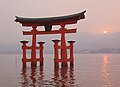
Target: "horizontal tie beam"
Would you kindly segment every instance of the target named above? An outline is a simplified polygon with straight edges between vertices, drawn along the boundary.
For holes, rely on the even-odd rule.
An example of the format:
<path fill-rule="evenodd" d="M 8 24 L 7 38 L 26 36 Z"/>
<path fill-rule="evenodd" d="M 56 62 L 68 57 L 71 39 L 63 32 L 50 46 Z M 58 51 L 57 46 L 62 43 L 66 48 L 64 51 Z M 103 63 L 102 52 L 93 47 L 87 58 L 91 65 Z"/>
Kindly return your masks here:
<path fill-rule="evenodd" d="M 36 35 L 49 34 L 61 34 L 63 32 L 60 30 L 53 30 L 51 31 L 36 31 Z M 67 29 L 63 31 L 66 33 L 76 33 L 76 29 L 77 31 L 76 27 L 75 29 L 71 29 L 67 30 Z M 31 31 L 23 31 L 23 35 L 33 35 L 33 32 Z"/>

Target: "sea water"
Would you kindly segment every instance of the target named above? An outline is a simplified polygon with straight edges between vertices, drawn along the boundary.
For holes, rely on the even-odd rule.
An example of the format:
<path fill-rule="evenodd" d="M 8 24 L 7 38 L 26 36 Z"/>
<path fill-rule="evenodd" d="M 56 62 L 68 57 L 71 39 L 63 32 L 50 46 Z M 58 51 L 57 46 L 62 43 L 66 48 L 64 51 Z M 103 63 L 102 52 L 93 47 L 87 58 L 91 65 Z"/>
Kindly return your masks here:
<path fill-rule="evenodd" d="M 21 54 L 1 54 L 0 57 L 0 87 L 120 87 L 120 54 L 76 54 L 74 55 L 75 59 L 74 63 L 75 63 L 74 67 L 70 67 L 70 66 L 64 68 L 58 67 L 60 68 L 54 68 L 54 55 L 52 54 L 45 54 L 44 57 L 44 65 L 43 67 L 39 67 L 39 62 L 37 67 L 31 67 L 29 62 L 26 68 L 24 68 L 23 69 L 21 60 L 22 56 Z"/>

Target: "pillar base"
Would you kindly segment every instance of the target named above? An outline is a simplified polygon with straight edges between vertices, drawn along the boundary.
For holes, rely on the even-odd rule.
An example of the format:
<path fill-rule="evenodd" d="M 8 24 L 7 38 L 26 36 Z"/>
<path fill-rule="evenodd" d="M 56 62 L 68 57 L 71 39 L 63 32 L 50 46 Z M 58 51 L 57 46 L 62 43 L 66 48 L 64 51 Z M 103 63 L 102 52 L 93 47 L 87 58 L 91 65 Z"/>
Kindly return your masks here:
<path fill-rule="evenodd" d="M 40 62 L 40 67 L 42 67 L 43 66 L 43 62 Z"/>
<path fill-rule="evenodd" d="M 26 62 L 23 62 L 23 67 L 26 68 Z"/>
<path fill-rule="evenodd" d="M 59 68 L 59 63 L 54 62 L 54 68 Z"/>
<path fill-rule="evenodd" d="M 68 63 L 66 62 L 62 62 L 61 66 L 63 67 L 67 67 L 68 65 Z"/>
<path fill-rule="evenodd" d="M 72 62 L 70 62 L 70 66 L 74 66 L 74 63 Z"/>
<path fill-rule="evenodd" d="M 37 62 L 31 62 L 31 66 L 37 66 Z"/>

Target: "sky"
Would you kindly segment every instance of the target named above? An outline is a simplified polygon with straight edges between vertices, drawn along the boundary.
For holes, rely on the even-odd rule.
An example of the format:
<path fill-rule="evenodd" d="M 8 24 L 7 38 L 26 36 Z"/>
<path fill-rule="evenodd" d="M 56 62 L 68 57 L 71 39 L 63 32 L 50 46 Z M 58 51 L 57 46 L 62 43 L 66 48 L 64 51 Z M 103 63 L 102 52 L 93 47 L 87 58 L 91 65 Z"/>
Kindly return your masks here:
<path fill-rule="evenodd" d="M 80 20 L 77 24 L 76 27 L 79 29 L 76 31 L 80 32 L 84 32 L 97 35 L 103 33 L 104 30 L 108 31 L 108 33 L 120 32 L 120 0 L 1 0 L 0 5 L 0 45 L 5 44 L 14 44 L 14 43 L 18 44 L 20 40 L 27 38 L 29 37 L 27 36 L 23 36 L 22 33 L 23 30 L 29 30 L 32 28 L 21 27 L 23 26 L 18 23 L 15 23 L 14 20 L 15 20 L 15 16 L 28 17 L 44 17 L 59 16 L 72 14 L 81 12 L 85 10 L 87 11 L 85 14 L 86 18 L 84 20 Z"/>

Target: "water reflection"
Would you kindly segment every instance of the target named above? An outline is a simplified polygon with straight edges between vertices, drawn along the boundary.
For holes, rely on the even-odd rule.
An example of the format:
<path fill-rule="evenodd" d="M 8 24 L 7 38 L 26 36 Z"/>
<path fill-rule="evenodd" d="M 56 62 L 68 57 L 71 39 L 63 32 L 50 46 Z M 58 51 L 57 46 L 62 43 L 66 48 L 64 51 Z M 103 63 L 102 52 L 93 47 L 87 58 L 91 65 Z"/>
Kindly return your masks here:
<path fill-rule="evenodd" d="M 60 69 L 58 68 L 54 68 L 54 76 L 55 86 L 58 87 L 74 87 L 75 85 L 74 72 L 74 68 L 73 67 L 67 68 L 69 67 L 65 67 Z"/>
<path fill-rule="evenodd" d="M 23 67 L 21 75 L 21 87 L 30 87 L 28 86 L 35 87 L 74 87 L 75 85 L 74 72 L 74 68 L 72 67 L 56 68 L 53 69 L 55 70 L 51 73 L 50 71 L 49 75 L 45 73 L 47 73 L 48 72 L 44 72 L 43 67 L 35 67 L 27 68 Z"/>
<path fill-rule="evenodd" d="M 31 69 L 29 68 L 24 67 L 22 68 L 22 72 L 21 75 L 22 75 L 21 79 L 22 79 L 21 85 L 23 85 L 21 87 L 29 87 L 30 85 L 31 87 L 37 87 L 38 85 L 39 84 L 40 87 L 42 86 L 43 77 L 45 76 L 43 75 L 44 73 L 43 73 L 43 67 L 40 67 L 40 68 L 39 67 L 31 67 Z M 38 70 L 39 70 L 39 73 L 38 73 Z M 38 68 L 39 68 L 39 69 Z"/>
<path fill-rule="evenodd" d="M 104 87 L 110 87 L 109 72 L 109 67 L 110 69 L 109 64 L 109 59 L 108 55 L 104 55 L 103 58 L 102 73 L 102 75 L 105 85 L 104 83 Z"/>

